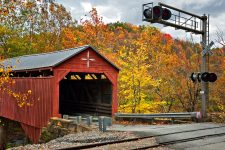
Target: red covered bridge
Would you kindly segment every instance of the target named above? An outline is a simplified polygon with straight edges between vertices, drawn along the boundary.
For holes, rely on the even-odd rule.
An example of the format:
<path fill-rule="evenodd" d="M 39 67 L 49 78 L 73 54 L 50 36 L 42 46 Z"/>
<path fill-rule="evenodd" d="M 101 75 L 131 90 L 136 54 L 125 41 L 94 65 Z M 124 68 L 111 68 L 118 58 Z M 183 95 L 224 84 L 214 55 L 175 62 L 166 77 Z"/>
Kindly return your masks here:
<path fill-rule="evenodd" d="M 11 87 L 14 92 L 25 92 L 31 89 L 32 93 L 28 98 L 34 100 L 34 106 L 26 106 L 22 108 L 18 107 L 15 99 L 7 94 L 0 94 L 0 116 L 16 121 L 19 121 L 26 134 L 31 140 L 37 143 L 40 136 L 41 128 L 47 125 L 47 123 L 51 117 L 59 117 L 63 114 L 69 114 L 73 115 L 78 113 L 80 114 L 105 115 L 110 116 L 117 111 L 117 80 L 119 69 L 105 57 L 89 45 L 65 50 L 39 54 L 22 56 L 5 60 L 5 63 L 9 63 L 13 66 L 16 65 L 16 68 L 12 71 L 15 84 Z"/>

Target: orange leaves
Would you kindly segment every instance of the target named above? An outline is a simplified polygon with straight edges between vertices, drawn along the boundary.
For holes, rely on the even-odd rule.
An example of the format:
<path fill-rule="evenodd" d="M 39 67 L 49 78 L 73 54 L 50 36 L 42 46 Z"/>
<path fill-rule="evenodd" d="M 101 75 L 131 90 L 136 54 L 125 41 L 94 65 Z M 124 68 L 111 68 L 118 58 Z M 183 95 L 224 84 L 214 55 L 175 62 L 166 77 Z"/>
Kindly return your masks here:
<path fill-rule="evenodd" d="M 49 7 L 49 10 L 53 12 L 54 10 L 55 12 L 55 7 L 53 3 L 51 3 Z"/>
<path fill-rule="evenodd" d="M 25 106 L 26 105 L 32 106 L 32 100 L 29 100 L 29 95 L 33 94 L 31 90 L 27 90 L 29 91 L 23 93 L 14 91 L 13 89 L 14 83 L 15 85 L 15 80 L 12 79 L 14 78 L 10 78 L 12 69 L 12 67 L 6 66 L 0 59 L 0 94 L 7 94 L 8 96 L 12 96 L 15 100 L 18 106 L 21 107 Z"/>
<path fill-rule="evenodd" d="M 25 6 L 29 9 L 33 8 L 35 5 L 35 3 L 29 1 L 25 3 Z"/>
<path fill-rule="evenodd" d="M 98 13 L 96 8 L 91 8 L 93 9 L 89 12 L 90 16 L 90 20 L 83 20 L 85 21 L 81 20 L 82 25 L 84 25 L 84 26 L 89 24 L 93 24 L 91 25 L 96 26 L 104 24 L 102 20 L 102 17 L 99 17 Z"/>
<path fill-rule="evenodd" d="M 16 92 L 12 90 L 13 84 L 15 84 L 15 81 L 8 77 L 7 79 L 4 79 L 1 75 L 0 80 L 1 80 L 0 85 L 0 94 L 7 94 L 8 96 L 12 96 L 15 100 L 18 106 L 21 107 L 28 106 L 32 106 L 33 104 L 33 100 L 29 99 L 29 97 L 32 93 L 31 89 L 30 91 L 29 89 L 28 91 L 23 93 L 19 92 Z"/>

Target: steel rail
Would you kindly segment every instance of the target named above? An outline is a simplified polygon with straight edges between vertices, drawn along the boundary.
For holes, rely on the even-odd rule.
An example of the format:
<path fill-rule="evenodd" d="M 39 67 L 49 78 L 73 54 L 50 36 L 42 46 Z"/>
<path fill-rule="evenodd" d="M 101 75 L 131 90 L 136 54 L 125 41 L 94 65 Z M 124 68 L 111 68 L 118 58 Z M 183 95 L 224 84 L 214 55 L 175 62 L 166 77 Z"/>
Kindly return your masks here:
<path fill-rule="evenodd" d="M 165 142 L 160 142 L 157 144 L 149 146 L 145 146 L 140 148 L 141 147 L 132 149 L 130 150 L 142 150 L 151 148 L 160 147 L 166 146 L 174 144 L 182 143 L 192 141 L 203 139 L 208 137 L 212 137 L 221 136 L 225 135 L 225 133 L 220 133 L 216 134 L 213 134 L 201 136 L 190 138 L 183 139 L 177 140 L 173 140 Z"/>
<path fill-rule="evenodd" d="M 152 138 L 154 136 L 144 136 L 146 137 L 141 137 L 126 139 L 114 141 L 105 142 L 90 144 L 77 146 L 65 148 L 59 149 L 57 150 L 77 150 L 82 149 L 93 148 L 99 146 L 109 145 L 112 144 L 121 143 L 135 141 L 148 138 Z"/>
<path fill-rule="evenodd" d="M 186 133 L 196 131 L 208 130 L 213 129 L 221 128 L 225 127 L 225 126 L 220 126 L 216 127 L 211 127 L 199 129 L 187 130 L 174 132 L 170 133 L 156 134 L 155 133 L 154 137 L 158 137 L 168 135 L 177 134 L 182 133 Z M 137 132 L 141 133 L 141 131 L 134 131 Z"/>

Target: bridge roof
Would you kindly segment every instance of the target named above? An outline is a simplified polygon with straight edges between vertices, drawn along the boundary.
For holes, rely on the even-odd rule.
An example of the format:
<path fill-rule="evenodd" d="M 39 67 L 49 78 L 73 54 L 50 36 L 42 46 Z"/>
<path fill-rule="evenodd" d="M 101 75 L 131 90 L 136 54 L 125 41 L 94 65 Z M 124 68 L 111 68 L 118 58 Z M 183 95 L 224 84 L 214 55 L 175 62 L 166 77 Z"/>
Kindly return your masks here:
<path fill-rule="evenodd" d="M 21 56 L 7 59 L 3 62 L 5 66 L 12 66 L 12 70 L 15 71 L 30 70 L 44 68 L 53 67 L 57 66 L 67 60 L 85 50 L 89 48 L 91 48 L 113 66 L 117 69 L 119 70 L 120 69 L 105 57 L 99 53 L 99 52 L 89 45 L 84 45 L 84 46 L 57 51 L 45 53 L 36 54 L 28 55 Z M 15 69 L 14 67 L 15 65 Z"/>

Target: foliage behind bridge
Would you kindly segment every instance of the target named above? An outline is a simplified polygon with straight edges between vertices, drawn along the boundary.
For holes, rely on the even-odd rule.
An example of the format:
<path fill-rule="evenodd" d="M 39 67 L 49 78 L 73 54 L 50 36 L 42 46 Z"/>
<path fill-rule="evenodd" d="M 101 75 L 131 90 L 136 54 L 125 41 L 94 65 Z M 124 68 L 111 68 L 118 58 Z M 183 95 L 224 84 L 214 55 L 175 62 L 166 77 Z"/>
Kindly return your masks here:
<path fill-rule="evenodd" d="M 69 12 L 61 5 L 54 2 L 45 4 L 39 4 L 33 0 L 31 0 L 26 3 L 8 1 L 4 1 L 0 6 L 0 40 L 1 44 L 0 51 L 1 58 L 12 57 L 27 54 L 46 52 L 70 48 L 87 44 L 92 45 L 121 68 L 119 79 L 119 111 L 124 112 L 132 112 L 149 113 L 154 112 L 199 111 L 201 106 L 200 83 L 193 84 L 189 79 L 191 72 L 200 70 L 201 58 L 201 46 L 191 41 L 185 41 L 174 39 L 168 34 L 164 34 L 154 27 L 148 26 L 138 26 L 127 23 L 120 22 L 105 24 L 102 19 L 98 14 L 96 9 L 93 8 L 89 15 L 90 19 L 82 20 L 80 24 L 73 20 Z M 224 112 L 225 86 L 225 67 L 224 48 L 218 48 L 210 59 L 210 71 L 218 74 L 218 80 L 214 83 L 210 84 L 210 96 L 209 107 L 210 111 L 217 111 Z M 0 81 L 4 81 L 3 76 Z"/>

